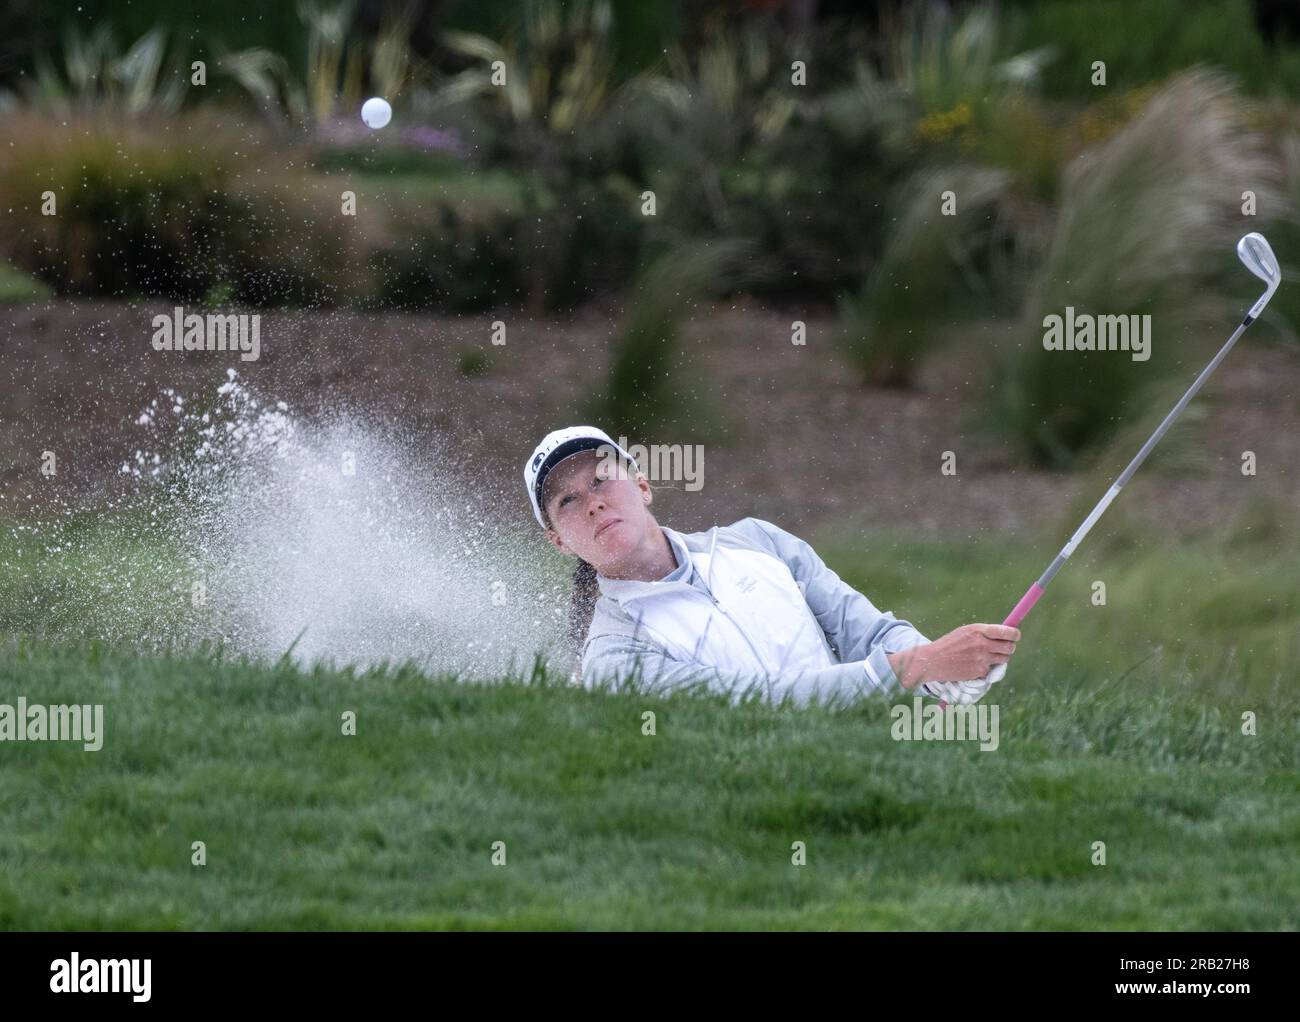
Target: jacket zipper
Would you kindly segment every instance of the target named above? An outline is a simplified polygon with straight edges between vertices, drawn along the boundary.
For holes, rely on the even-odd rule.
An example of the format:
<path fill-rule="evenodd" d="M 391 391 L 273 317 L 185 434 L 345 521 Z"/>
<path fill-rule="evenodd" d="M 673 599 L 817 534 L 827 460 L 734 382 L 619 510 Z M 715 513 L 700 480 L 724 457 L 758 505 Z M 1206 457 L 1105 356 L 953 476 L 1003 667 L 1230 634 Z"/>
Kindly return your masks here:
<path fill-rule="evenodd" d="M 746 641 L 765 674 L 770 674 L 771 670 L 762 656 L 757 649 L 747 633 L 739 623 L 720 603 L 708 588 L 706 580 L 706 590 L 709 598 L 717 609 L 729 620 Z"/>
<path fill-rule="evenodd" d="M 718 532 L 715 526 L 709 547 L 708 576 L 703 580 L 705 589 L 714 605 L 733 625 L 745 640 L 765 674 L 770 676 L 772 673 L 766 661 L 760 653 L 745 630 L 733 616 L 724 608 L 713 594 L 711 587 L 711 576 L 715 561 Z"/>

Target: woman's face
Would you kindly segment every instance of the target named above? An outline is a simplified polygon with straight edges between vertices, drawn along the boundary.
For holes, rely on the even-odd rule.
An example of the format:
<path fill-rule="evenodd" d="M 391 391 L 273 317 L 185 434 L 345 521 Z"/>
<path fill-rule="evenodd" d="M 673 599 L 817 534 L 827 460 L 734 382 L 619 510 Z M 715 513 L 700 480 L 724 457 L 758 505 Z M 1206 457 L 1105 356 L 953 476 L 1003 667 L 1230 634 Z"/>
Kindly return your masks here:
<path fill-rule="evenodd" d="M 548 474 L 544 488 L 545 509 L 551 528 L 547 530 L 548 539 L 560 550 L 574 554 L 601 570 L 627 560 L 645 537 L 652 492 L 643 473 L 629 479 L 627 470 L 620 472 L 618 460 L 601 456 L 595 449 L 564 459 Z"/>

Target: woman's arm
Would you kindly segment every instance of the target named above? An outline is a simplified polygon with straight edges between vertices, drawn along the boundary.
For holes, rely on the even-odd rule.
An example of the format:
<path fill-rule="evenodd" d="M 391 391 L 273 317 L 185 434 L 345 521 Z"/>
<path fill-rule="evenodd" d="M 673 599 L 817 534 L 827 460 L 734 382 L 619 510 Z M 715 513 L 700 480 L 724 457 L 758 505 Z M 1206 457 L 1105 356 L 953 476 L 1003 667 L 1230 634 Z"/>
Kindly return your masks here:
<path fill-rule="evenodd" d="M 806 601 L 844 661 L 865 658 L 868 667 L 875 665 L 878 673 L 892 672 L 898 684 L 910 691 L 941 698 L 945 693 L 942 683 L 983 678 L 994 664 L 1007 663 L 1021 632 L 1003 625 L 978 623 L 961 626 L 931 642 L 908 622 L 895 618 L 891 612 L 882 612 L 828 568 L 808 543 L 768 522 L 751 518 L 735 524 L 735 530 L 765 538 L 773 551 L 785 561 L 797 581 L 804 586 Z"/>
<path fill-rule="evenodd" d="M 889 655 L 930 641 L 908 621 L 896 618 L 890 611 L 879 611 L 868 598 L 843 581 L 820 557 L 808 543 L 773 524 L 756 518 L 748 518 L 736 523 L 733 529 L 762 543 L 785 562 L 804 591 L 805 599 L 820 625 L 844 662 L 865 660 L 875 668 L 877 674 L 892 673 L 898 658 Z"/>

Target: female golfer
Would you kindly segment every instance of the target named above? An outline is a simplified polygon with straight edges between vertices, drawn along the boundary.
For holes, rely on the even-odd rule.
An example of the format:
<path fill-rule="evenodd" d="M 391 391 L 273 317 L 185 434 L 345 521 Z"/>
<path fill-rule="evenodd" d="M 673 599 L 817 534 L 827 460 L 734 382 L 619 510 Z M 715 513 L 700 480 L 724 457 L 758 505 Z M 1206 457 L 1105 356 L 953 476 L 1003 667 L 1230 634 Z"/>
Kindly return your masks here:
<path fill-rule="evenodd" d="M 773 524 L 753 518 L 687 535 L 659 525 L 650 510 L 653 492 L 634 459 L 599 428 L 579 426 L 550 432 L 525 464 L 525 480 L 535 517 L 556 549 L 577 558 L 569 630 L 583 683 L 641 681 L 658 691 L 699 684 L 735 695 L 755 690 L 772 700 L 836 702 L 862 694 L 902 695 L 905 690 L 968 703 L 971 687 L 996 664 L 1008 662 L 1020 636 L 1020 629 L 996 624 L 967 624 L 931 642 L 908 622 L 881 611 L 829 569 L 808 544 Z"/>

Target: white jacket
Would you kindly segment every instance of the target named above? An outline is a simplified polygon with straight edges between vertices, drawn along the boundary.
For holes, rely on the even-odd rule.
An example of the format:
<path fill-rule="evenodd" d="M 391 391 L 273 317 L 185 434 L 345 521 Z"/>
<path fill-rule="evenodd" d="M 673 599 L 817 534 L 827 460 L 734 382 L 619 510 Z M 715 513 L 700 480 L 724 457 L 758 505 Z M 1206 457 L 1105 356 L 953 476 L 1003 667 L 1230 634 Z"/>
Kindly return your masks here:
<path fill-rule="evenodd" d="M 908 622 L 881 611 L 829 569 L 808 544 L 771 523 L 751 518 L 700 533 L 682 534 L 663 527 L 679 567 L 661 580 L 650 582 L 596 578 L 601 592 L 582 654 L 582 682 L 646 682 L 657 691 L 695 684 L 736 695 L 755 690 L 775 701 L 789 696 L 798 705 L 815 698 L 830 702 L 875 692 L 897 697 L 903 693 L 886 655 L 928 640 Z"/>

